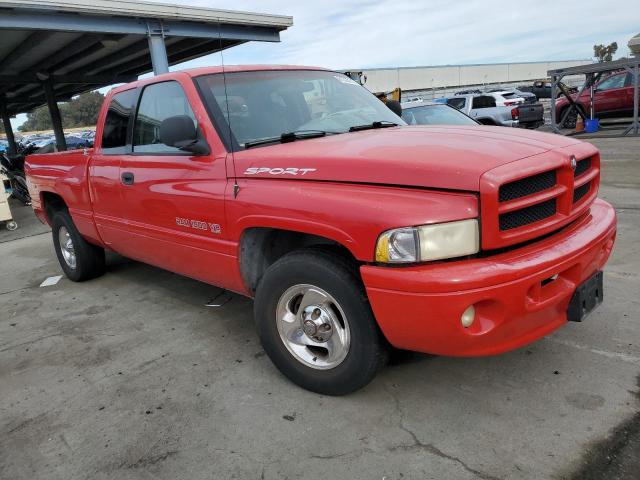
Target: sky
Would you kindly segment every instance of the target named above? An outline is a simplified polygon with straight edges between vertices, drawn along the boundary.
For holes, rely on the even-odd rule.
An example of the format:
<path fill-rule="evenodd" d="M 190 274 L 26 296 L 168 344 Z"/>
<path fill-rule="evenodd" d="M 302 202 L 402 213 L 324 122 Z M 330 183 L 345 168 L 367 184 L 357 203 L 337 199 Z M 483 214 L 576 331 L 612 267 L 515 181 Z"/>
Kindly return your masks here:
<path fill-rule="evenodd" d="M 618 41 L 620 57 L 628 54 L 626 43 L 630 37 L 640 32 L 640 0 L 524 1 L 516 2 L 489 0 L 324 0 L 320 1 L 248 0 L 176 0 L 177 3 L 293 16 L 294 26 L 281 34 L 281 44 L 251 43 L 228 50 L 225 54 L 225 63 L 280 63 L 317 65 L 336 69 L 558 60 L 591 58 L 594 44 Z M 200 59 L 192 63 L 203 66 L 208 60 Z"/>
<path fill-rule="evenodd" d="M 592 57 L 594 44 L 607 44 L 616 40 L 619 47 L 616 57 L 628 56 L 627 40 L 640 31 L 640 0 L 574 0 L 514 2 L 491 0 L 326 0 L 305 1 L 265 0 L 176 0 L 169 2 L 160 2 L 293 16 L 294 26 L 281 33 L 281 43 L 264 43 L 252 42 L 224 51 L 224 64 L 279 64 L 312 65 L 337 69 L 490 63 L 586 59 Z M 187 62 L 172 69 L 221 64 L 220 53 Z M 16 126 L 25 121 L 25 115 L 19 115 L 12 123 Z"/>

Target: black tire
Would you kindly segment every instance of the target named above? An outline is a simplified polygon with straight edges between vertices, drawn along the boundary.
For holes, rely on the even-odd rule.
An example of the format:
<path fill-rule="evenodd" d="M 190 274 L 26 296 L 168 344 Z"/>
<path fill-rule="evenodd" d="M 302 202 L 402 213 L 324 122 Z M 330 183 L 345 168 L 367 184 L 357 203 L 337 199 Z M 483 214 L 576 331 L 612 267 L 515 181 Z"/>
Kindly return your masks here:
<path fill-rule="evenodd" d="M 574 107 L 569 113 L 563 127 L 571 129 L 575 129 L 577 123 L 578 113 Z M 558 121 L 559 122 L 561 121 L 565 113 L 571 106 L 566 106 L 561 112 Z M 581 112 L 586 116 L 584 108 L 578 106 Z"/>
<path fill-rule="evenodd" d="M 339 255 L 329 251 L 313 249 L 303 249 L 284 256 L 269 267 L 258 285 L 254 305 L 256 328 L 264 349 L 278 369 L 293 382 L 307 390 L 328 395 L 344 395 L 355 391 L 367 385 L 386 362 L 387 356 L 387 345 L 375 320 L 356 267 Z M 320 370 L 306 365 L 289 351 L 278 331 L 277 308 L 281 297 L 292 287 L 305 284 L 320 288 L 333 297 L 343 312 L 349 328 L 351 341 L 346 356 L 336 367 Z"/>
<path fill-rule="evenodd" d="M 79 233 L 72 220 L 69 214 L 66 210 L 55 212 L 52 222 L 52 232 L 54 247 L 60 264 L 66 276 L 72 281 L 79 282 L 95 278 L 105 273 L 105 254 L 104 249 L 87 242 Z M 60 232 L 61 228 L 65 228 L 73 244 L 73 248 L 75 255 L 75 267 L 71 266 L 65 259 L 63 253 L 60 243 Z"/>
<path fill-rule="evenodd" d="M 572 109 L 567 115 L 567 117 L 562 127 L 572 129 L 576 128 L 577 118 L 578 115 L 575 109 Z M 559 118 L 560 122 L 564 116 L 567 109 L 563 109 L 560 115 L 560 120 Z"/>

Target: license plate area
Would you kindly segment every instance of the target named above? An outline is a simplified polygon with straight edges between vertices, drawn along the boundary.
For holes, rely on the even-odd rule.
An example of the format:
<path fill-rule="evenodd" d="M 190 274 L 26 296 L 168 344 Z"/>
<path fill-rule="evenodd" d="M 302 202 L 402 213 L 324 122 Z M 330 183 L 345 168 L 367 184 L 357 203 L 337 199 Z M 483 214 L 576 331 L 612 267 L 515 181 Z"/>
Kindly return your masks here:
<path fill-rule="evenodd" d="M 570 321 L 580 322 L 588 316 L 603 300 L 603 272 L 599 271 L 580 285 L 577 288 L 570 301 L 567 313 L 567 319 Z"/>

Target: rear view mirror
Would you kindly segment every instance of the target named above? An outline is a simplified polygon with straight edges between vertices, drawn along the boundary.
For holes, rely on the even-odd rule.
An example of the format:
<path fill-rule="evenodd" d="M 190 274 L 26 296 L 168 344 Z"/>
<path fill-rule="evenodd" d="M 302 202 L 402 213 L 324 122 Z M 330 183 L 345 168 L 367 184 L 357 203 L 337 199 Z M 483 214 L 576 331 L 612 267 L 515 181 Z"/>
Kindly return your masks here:
<path fill-rule="evenodd" d="M 206 155 L 210 153 L 209 147 L 204 139 L 200 138 L 199 132 L 196 128 L 192 119 L 186 115 L 180 115 L 167 118 L 160 123 L 160 141 L 166 145 L 199 155 Z"/>

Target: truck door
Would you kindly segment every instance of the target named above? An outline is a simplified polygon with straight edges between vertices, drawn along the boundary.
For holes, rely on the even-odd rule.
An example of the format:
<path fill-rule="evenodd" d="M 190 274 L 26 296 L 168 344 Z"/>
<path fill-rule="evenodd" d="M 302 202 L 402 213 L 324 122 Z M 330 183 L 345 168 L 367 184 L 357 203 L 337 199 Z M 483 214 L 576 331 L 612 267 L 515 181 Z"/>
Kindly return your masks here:
<path fill-rule="evenodd" d="M 127 238 L 119 243 L 118 251 L 126 256 L 204 281 L 224 286 L 223 280 L 236 256 L 235 246 L 226 241 L 224 202 L 227 179 L 224 157 L 218 158 L 214 155 L 198 156 L 161 143 L 159 132 L 162 121 L 175 115 L 189 116 L 197 127 L 206 120 L 204 114 L 196 116 L 180 82 L 173 80 L 146 85 L 141 91 L 132 132 L 132 152 L 120 161 L 120 187 Z M 200 113 L 205 111 L 198 105 Z"/>
<path fill-rule="evenodd" d="M 94 219 L 100 238 L 109 246 L 114 246 L 124 234 L 123 210 L 121 201 L 120 180 L 120 162 L 126 156 L 130 143 L 128 136 L 129 123 L 134 111 L 137 94 L 137 89 L 133 88 L 115 94 L 111 97 L 105 117 L 101 122 L 103 132 L 98 132 L 99 137 L 96 142 L 96 147 L 89 161 L 89 183 Z"/>

